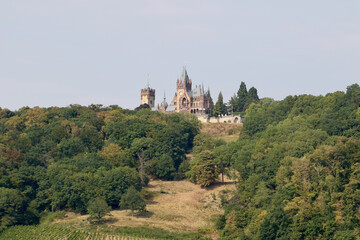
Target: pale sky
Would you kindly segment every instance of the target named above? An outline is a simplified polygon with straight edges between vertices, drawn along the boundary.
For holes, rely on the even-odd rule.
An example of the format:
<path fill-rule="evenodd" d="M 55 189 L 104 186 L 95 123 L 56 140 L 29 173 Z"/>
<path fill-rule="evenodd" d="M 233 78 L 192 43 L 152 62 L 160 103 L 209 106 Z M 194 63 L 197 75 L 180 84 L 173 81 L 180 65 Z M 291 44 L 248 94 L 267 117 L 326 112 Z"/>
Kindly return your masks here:
<path fill-rule="evenodd" d="M 44 107 L 55 106 L 102 104 L 106 106 L 114 104 L 132 109 L 140 104 L 140 89 L 145 87 L 148 73 L 151 77 L 150 86 L 156 89 L 156 103 L 162 101 L 165 90 L 168 102 L 174 96 L 177 78 L 181 76 L 182 66 L 186 64 L 188 73 L 194 85 L 201 84 L 209 88 L 215 103 L 221 90 L 226 102 L 238 89 L 242 80 L 249 87 L 257 87 L 259 97 L 269 97 L 280 100 L 289 95 L 309 94 L 318 95 L 336 91 L 346 91 L 346 87 L 354 83 L 360 83 L 360 0 L 303 0 L 299 1 L 211 0 L 136 0 L 132 1 L 108 0 L 0 0 L 0 107 L 14 110 L 24 106 L 37 106 Z"/>

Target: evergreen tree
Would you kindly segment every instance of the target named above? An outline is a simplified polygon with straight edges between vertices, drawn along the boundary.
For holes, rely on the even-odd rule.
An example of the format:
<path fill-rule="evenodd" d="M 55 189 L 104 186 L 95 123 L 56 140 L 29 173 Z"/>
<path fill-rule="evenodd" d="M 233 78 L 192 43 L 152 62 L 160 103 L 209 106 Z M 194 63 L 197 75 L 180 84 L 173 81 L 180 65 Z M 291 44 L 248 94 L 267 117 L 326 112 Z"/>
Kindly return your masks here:
<path fill-rule="evenodd" d="M 227 110 L 226 112 L 226 107 L 224 103 L 223 102 L 223 96 L 221 92 L 220 91 L 218 98 L 218 99 L 213 109 L 213 114 L 214 116 L 218 116 L 221 115 L 226 114 Z"/>
<path fill-rule="evenodd" d="M 229 107 L 229 111 L 234 112 L 238 111 L 237 110 L 237 105 L 238 101 L 237 96 L 235 93 L 231 98 L 228 103 Z"/>
<path fill-rule="evenodd" d="M 245 106 L 247 99 L 248 94 L 246 86 L 247 85 L 243 82 L 241 82 L 240 87 L 237 93 L 237 106 L 236 111 L 240 111 L 241 112 L 245 110 Z"/>
<path fill-rule="evenodd" d="M 257 91 L 258 90 L 254 87 L 252 87 L 249 89 L 248 96 L 247 98 L 251 100 L 258 101 L 259 99 Z"/>
<path fill-rule="evenodd" d="M 248 92 L 246 103 L 244 107 L 244 110 L 246 110 L 249 106 L 251 103 L 255 103 L 259 101 L 259 98 L 257 93 L 257 89 L 255 87 L 251 87 Z"/>

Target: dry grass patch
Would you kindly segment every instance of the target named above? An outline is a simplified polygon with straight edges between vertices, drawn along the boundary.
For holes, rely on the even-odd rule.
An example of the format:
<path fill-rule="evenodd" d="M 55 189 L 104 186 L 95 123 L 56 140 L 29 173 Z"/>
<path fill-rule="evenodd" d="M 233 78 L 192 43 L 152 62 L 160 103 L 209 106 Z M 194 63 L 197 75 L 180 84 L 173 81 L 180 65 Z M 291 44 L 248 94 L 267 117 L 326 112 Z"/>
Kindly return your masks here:
<path fill-rule="evenodd" d="M 180 181 L 162 181 L 156 180 L 150 182 L 149 186 L 145 188 L 148 191 L 156 192 L 155 196 L 147 205 L 148 214 L 131 216 L 130 211 L 122 210 L 117 210 L 111 211 L 111 216 L 105 217 L 106 223 L 110 226 L 122 226 L 137 227 L 141 226 L 162 228 L 163 229 L 178 232 L 196 232 L 200 229 L 213 229 L 213 217 L 223 213 L 223 209 L 220 208 L 220 199 L 219 194 L 222 190 L 227 189 L 231 191 L 235 189 L 234 184 L 218 184 L 208 189 L 203 189 L 196 185 L 186 180 Z M 69 213 L 66 218 L 62 219 L 56 220 L 57 223 L 69 223 L 79 226 L 88 224 L 86 220 L 89 215 L 84 215 Z"/>
<path fill-rule="evenodd" d="M 222 139 L 227 142 L 235 141 L 239 138 L 240 129 L 243 125 L 241 123 L 237 124 L 229 123 L 202 123 L 201 133 L 209 133 L 212 137 Z"/>

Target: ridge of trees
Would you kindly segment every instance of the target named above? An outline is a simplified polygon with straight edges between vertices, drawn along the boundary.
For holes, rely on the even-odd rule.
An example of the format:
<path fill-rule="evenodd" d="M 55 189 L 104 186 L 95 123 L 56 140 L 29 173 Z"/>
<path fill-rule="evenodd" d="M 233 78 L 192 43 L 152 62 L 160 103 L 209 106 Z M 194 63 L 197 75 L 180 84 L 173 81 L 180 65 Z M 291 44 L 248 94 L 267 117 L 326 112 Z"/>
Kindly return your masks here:
<path fill-rule="evenodd" d="M 0 208 L 1 230 L 12 225 L 38 223 L 41 212 L 46 211 L 68 210 L 82 213 L 91 212 L 94 220 L 100 220 L 104 213 L 90 205 L 97 199 L 104 199 L 105 203 L 112 208 L 117 208 L 122 198 L 130 187 L 139 191 L 149 180 L 148 175 L 156 178 L 169 180 L 184 177 L 183 173 L 179 171 L 179 167 L 186 158 L 185 153 L 192 148 L 193 138 L 199 133 L 200 123 L 194 115 L 175 114 L 167 115 L 145 109 L 134 111 L 123 109 L 115 105 L 107 107 L 93 104 L 87 107 L 78 105 L 71 105 L 67 107 L 33 108 L 25 107 L 15 111 L 0 108 Z"/>
<path fill-rule="evenodd" d="M 256 88 L 247 92 L 245 83 L 242 83 L 234 102 L 240 111 L 245 111 L 245 120 L 238 141 L 227 143 L 214 139 L 207 133 L 199 133 L 200 123 L 193 114 L 176 114 L 166 115 L 146 109 L 136 111 L 124 110 L 115 105 L 105 108 L 100 105 L 81 106 L 73 105 L 66 108 L 22 108 L 15 112 L 0 108 L 0 216 L 2 229 L 12 225 L 37 223 L 41 212 L 65 209 L 85 213 L 94 198 L 104 199 L 106 205 L 115 208 L 119 206 L 125 194 L 133 197 L 140 208 L 133 207 L 133 211 L 145 209 L 137 193 L 148 180 L 148 176 L 168 180 L 186 177 L 204 187 L 208 186 L 219 180 L 218 175 L 226 175 L 236 182 L 236 192 L 221 195 L 221 204 L 225 211 L 215 222 L 222 239 L 357 239 L 360 232 L 360 88 L 358 84 L 350 85 L 344 93 L 340 91 L 321 96 L 304 95 L 287 97 L 279 102 L 266 97 L 258 100 Z M 193 148 L 194 160 L 186 161 L 185 152 Z M 244 95 L 248 97 L 245 103 L 237 98 Z M 132 208 L 124 203 L 123 207 Z"/>
<path fill-rule="evenodd" d="M 346 92 L 336 92 L 321 96 L 304 95 L 287 97 L 281 101 L 265 98 L 250 104 L 245 113 L 245 121 L 238 141 L 226 144 L 217 142 L 209 134 L 201 133 L 194 138 L 194 158 L 190 163 L 190 170 L 185 174 L 189 179 L 205 187 L 215 182 L 219 173 L 225 174 L 236 181 L 237 191 L 221 196 L 221 202 L 226 212 L 217 219 L 216 223 L 222 239 L 358 239 L 360 232 L 360 88 L 357 83 L 348 87 Z"/>

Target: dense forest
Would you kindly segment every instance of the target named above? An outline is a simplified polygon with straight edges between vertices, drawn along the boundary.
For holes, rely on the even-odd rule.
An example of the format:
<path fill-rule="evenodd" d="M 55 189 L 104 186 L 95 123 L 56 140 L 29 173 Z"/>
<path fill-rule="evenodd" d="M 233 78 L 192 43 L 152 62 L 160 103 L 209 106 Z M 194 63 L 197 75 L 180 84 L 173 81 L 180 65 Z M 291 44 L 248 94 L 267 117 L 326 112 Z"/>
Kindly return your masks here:
<path fill-rule="evenodd" d="M 193 137 L 199 133 L 200 124 L 194 115 L 173 114 L 166 115 L 144 109 L 139 111 L 124 110 L 116 106 L 104 108 L 99 105 L 93 105 L 86 107 L 74 105 L 64 108 L 52 107 L 47 109 L 38 107 L 32 108 L 26 107 L 13 112 L 3 108 L 0 112 L 0 215 L 2 229 L 8 226 L 20 224 L 37 224 L 42 212 L 47 211 L 65 210 L 86 213 L 89 205 L 96 198 L 100 198 L 113 208 L 119 207 L 121 198 L 131 186 L 138 191 L 149 181 L 148 175 L 160 179 L 180 179 L 185 176 L 181 165 L 186 158 L 184 153 L 192 148 Z"/>
<path fill-rule="evenodd" d="M 16 111 L 0 109 L 0 216 L 2 229 L 12 225 L 38 223 L 43 212 L 62 210 L 87 213 L 92 202 L 102 199 L 110 208 L 117 208 L 125 203 L 129 192 L 136 192 L 149 182 L 149 177 L 166 180 L 177 180 L 186 178 L 204 187 L 220 181 L 225 174 L 236 182 L 236 192 L 222 195 L 221 204 L 225 213 L 214 220 L 221 239 L 356 239 L 360 234 L 360 88 L 358 84 L 350 85 L 344 93 L 340 91 L 321 96 L 304 95 L 287 97 L 279 102 L 269 98 L 259 99 L 255 87 L 248 91 L 242 82 L 238 93 L 230 101 L 231 112 L 245 112 L 245 120 L 237 141 L 227 143 L 200 132 L 201 124 L 193 114 L 164 114 L 143 109 L 137 111 L 125 110 L 117 106 L 104 107 L 100 105 L 41 108 L 23 108 Z M 217 108 L 217 115 L 225 111 L 222 95 Z M 189 151 L 195 156 L 192 160 L 185 158 Z M 247 96 L 246 102 L 241 96 Z"/>
<path fill-rule="evenodd" d="M 235 176 L 237 180 L 237 192 L 233 196 L 223 200 L 225 214 L 218 219 L 217 226 L 221 231 L 222 238 L 229 239 L 357 239 L 360 234 L 360 86 L 355 84 L 348 87 L 346 93 L 340 91 L 322 96 L 303 95 L 299 96 L 290 96 L 281 101 L 265 98 L 255 104 L 250 105 L 246 112 L 243 130 L 238 141 L 221 146 L 213 150 L 216 160 L 221 161 L 229 174 Z"/>

